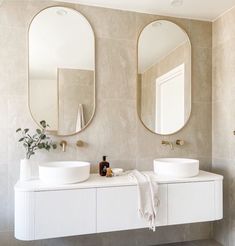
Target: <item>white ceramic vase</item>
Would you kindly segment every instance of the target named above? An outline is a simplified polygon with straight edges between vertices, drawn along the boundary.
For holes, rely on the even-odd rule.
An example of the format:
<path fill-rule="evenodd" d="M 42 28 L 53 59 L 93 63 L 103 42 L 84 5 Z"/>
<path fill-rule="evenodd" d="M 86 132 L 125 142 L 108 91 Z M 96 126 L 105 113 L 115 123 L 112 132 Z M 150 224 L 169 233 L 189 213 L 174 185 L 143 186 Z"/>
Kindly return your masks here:
<path fill-rule="evenodd" d="M 33 179 L 34 179 L 38 176 L 38 172 L 36 162 L 34 160 L 28 159 L 22 159 L 20 162 L 20 181 L 27 181 Z"/>

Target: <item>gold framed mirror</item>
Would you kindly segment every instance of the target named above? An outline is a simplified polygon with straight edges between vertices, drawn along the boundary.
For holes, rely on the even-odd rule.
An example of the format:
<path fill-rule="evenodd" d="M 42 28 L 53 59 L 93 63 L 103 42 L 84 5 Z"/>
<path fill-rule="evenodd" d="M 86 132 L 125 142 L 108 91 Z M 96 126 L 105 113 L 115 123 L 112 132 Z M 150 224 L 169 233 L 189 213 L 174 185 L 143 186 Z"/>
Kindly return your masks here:
<path fill-rule="evenodd" d="M 137 81 L 137 109 L 140 120 L 147 129 L 154 133 L 162 135 L 169 135 L 177 132 L 184 127 L 190 117 L 191 111 L 191 44 L 188 36 L 184 30 L 174 23 L 166 20 L 157 20 L 147 25 L 142 31 L 138 39 L 138 60 L 137 64 L 138 68 Z"/>
<path fill-rule="evenodd" d="M 95 73 L 95 37 L 94 32 L 90 24 L 86 18 L 76 10 L 70 8 L 58 6 L 53 6 L 42 10 L 34 17 L 30 25 L 28 33 L 28 42 L 29 62 L 28 69 L 29 73 L 28 78 L 28 89 L 29 109 L 34 120 L 37 124 L 43 119 L 49 124 L 50 128 L 49 133 L 60 136 L 67 136 L 75 134 L 81 131 L 87 127 L 93 118 L 95 111 L 96 92 Z"/>

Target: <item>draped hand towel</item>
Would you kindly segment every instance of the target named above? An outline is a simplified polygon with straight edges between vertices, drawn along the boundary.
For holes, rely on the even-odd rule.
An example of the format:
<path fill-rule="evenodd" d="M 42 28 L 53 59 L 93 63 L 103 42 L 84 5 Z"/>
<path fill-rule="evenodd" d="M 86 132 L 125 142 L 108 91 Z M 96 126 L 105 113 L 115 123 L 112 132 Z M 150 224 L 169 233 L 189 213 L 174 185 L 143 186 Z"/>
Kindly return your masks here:
<path fill-rule="evenodd" d="M 153 180 L 153 174 L 152 174 L 148 172 L 144 172 L 140 173 L 139 171 L 135 170 L 133 170 L 130 174 L 130 176 L 135 178 L 137 182 L 138 190 L 139 195 L 138 193 L 139 202 L 138 207 L 140 216 L 144 219 L 149 223 L 149 228 L 155 231 L 155 222 L 157 215 L 159 205 L 158 190 L 158 186 L 157 182 Z"/>
<path fill-rule="evenodd" d="M 76 128 L 75 127 L 76 132 L 80 131 L 84 126 L 85 122 L 84 123 L 84 118 L 83 105 L 81 104 L 79 104 L 78 107 L 77 115 Z"/>

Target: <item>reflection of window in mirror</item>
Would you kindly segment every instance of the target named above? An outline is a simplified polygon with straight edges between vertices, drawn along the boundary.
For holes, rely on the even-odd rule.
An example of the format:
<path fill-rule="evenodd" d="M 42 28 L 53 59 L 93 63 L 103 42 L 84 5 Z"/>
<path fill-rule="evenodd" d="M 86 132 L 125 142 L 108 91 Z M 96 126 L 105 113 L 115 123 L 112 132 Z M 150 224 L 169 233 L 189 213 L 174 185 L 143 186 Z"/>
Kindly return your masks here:
<path fill-rule="evenodd" d="M 185 82 L 184 75 L 185 65 L 181 63 L 181 65 L 173 69 L 161 76 L 156 79 L 156 105 L 155 110 L 156 108 L 155 130 L 164 134 L 169 132 L 173 132 L 178 129 L 184 124 L 185 120 L 185 89 Z"/>

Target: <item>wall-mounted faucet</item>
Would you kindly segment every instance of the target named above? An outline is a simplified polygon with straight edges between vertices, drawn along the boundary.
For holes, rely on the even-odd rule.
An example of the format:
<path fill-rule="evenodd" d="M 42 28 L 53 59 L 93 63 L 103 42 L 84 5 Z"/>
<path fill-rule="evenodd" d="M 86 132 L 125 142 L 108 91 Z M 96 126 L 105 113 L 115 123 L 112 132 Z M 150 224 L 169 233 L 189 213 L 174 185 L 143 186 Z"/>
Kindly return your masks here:
<path fill-rule="evenodd" d="M 162 140 L 161 144 L 166 146 L 169 145 L 172 151 L 174 149 L 173 144 L 171 141 Z"/>
<path fill-rule="evenodd" d="M 65 152 L 66 151 L 67 141 L 63 140 L 60 142 L 60 146 L 62 147 L 62 151 Z"/>
<path fill-rule="evenodd" d="M 161 144 L 166 146 L 169 145 L 172 151 L 174 149 L 174 145 L 173 142 L 164 140 L 162 140 Z M 182 146 L 186 143 L 185 142 L 184 140 L 177 139 L 175 142 L 176 145 L 178 146 Z"/>

